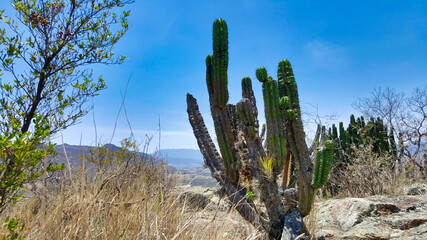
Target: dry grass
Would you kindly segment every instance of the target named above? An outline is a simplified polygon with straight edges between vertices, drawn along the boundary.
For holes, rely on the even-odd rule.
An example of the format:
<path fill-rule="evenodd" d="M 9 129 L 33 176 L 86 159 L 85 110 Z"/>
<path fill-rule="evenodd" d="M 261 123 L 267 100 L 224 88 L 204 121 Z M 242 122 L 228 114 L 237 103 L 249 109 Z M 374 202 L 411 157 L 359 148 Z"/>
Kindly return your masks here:
<path fill-rule="evenodd" d="M 305 217 L 304 218 L 304 222 L 311 237 L 311 239 L 315 239 L 314 235 L 315 237 L 316 230 L 318 230 L 317 223 L 316 224 L 317 216 L 319 209 L 319 205 L 315 203 L 314 202 L 312 209 L 309 214 Z M 314 200 L 316 201 L 320 200 L 318 199 Z"/>
<path fill-rule="evenodd" d="M 47 180 L 45 188 L 41 182 L 34 185 L 16 205 L 10 207 L 0 219 L 3 223 L 7 216 L 21 219 L 20 223 L 25 225 L 25 231 L 21 233 L 24 239 L 219 239 L 257 239 L 257 232 L 239 214 L 224 203 L 225 200 L 212 195 L 212 200 L 200 205 L 195 199 L 202 199 L 207 196 L 194 192 L 196 198 L 189 197 L 188 188 L 177 185 L 179 180 L 175 175 L 170 173 L 167 167 L 159 161 L 139 156 L 131 156 L 122 151 L 104 164 L 90 164 L 91 167 L 86 167 L 81 164 L 79 169 L 67 170 Z M 404 186 L 408 185 L 410 181 L 406 173 L 412 170 L 407 166 L 404 173 L 397 173 L 386 163 L 390 163 L 390 157 L 374 155 L 369 149 L 357 151 L 357 157 L 347 171 L 339 173 L 340 183 L 339 197 L 363 197 L 369 195 L 397 195 L 402 194 Z M 315 222 L 318 206 L 314 205 L 313 210 L 304 220 L 311 235 L 318 229 Z M 8 233 L 4 224 L 0 229 L 0 236 Z M 121 161 L 119 157 L 124 157 L 128 161 Z"/>
<path fill-rule="evenodd" d="M 419 181 L 421 179 L 412 174 L 416 172 L 414 164 L 408 162 L 396 168 L 393 166 L 395 161 L 392 155 L 387 154 L 379 155 L 373 152 L 371 148 L 368 146 L 364 148 L 354 148 L 355 153 L 350 162 L 338 169 L 332 169 L 330 178 L 324 196 L 345 197 L 363 197 L 375 195 L 387 195 L 392 196 L 405 195 L 404 188 L 415 181 Z"/>
<path fill-rule="evenodd" d="M 37 184 L 15 205 L 0 219 L 3 223 L 6 216 L 21 218 L 20 223 L 25 225 L 25 231 L 21 233 L 24 239 L 195 239 L 250 239 L 256 235 L 251 226 L 245 222 L 235 211 L 228 211 L 220 210 L 218 205 L 211 203 L 203 209 L 196 209 L 188 202 L 182 189 L 176 187 L 177 181 L 168 171 L 167 166 L 140 157 L 137 161 L 112 161 L 107 167 L 79 168 L 69 172 L 65 171 L 59 176 L 49 179 L 44 190 L 41 183 Z M 7 234 L 6 226 L 1 226 L 0 235 Z"/>

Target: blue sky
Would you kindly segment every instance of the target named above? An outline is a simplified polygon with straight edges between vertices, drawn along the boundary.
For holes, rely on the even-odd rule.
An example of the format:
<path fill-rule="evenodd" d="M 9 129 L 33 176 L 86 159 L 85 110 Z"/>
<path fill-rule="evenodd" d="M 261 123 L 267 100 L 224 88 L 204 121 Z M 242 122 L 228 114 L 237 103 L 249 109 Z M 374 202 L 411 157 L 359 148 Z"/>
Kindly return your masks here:
<path fill-rule="evenodd" d="M 413 88 L 425 86 L 427 81 L 427 1 L 362 1 L 233 1 L 227 0 L 205 1 L 153 1 L 136 0 L 128 9 L 132 9 L 129 21 L 133 26 L 113 51 L 129 58 L 124 64 L 115 66 L 93 66 L 94 72 L 103 75 L 109 88 L 94 99 L 94 112 L 83 118 L 81 123 L 63 131 L 65 143 L 78 144 L 82 136 L 82 144 L 91 145 L 95 144 L 94 117 L 96 123 L 98 140 L 109 143 L 128 78 L 132 73 L 125 103 L 128 118 L 137 140 L 143 141 L 146 135 L 150 136 L 156 133 L 160 117 L 162 131 L 161 148 L 198 148 L 187 119 L 185 93 L 190 92 L 197 98 L 206 122 L 212 127 L 209 110 L 207 91 L 205 84 L 205 57 L 212 52 L 212 23 L 217 17 L 227 20 L 229 32 L 229 81 L 230 103 L 236 103 L 241 99 L 240 81 L 245 75 L 252 78 L 259 108 L 262 113 L 261 85 L 255 78 L 256 67 L 264 66 L 275 79 L 279 61 L 286 58 L 291 61 L 299 89 L 301 102 L 311 111 L 315 111 L 310 105 L 316 105 L 321 115 L 335 113 L 339 115 L 339 119 L 348 120 L 350 113 L 357 113 L 350 105 L 359 98 L 368 96 L 373 89 L 379 87 L 389 87 L 408 92 Z M 119 118 L 116 131 L 112 142 L 116 144 L 131 133 L 123 112 Z M 155 134 L 151 145 L 153 150 L 159 143 Z M 8 1 L 1 1 L 0 9 L 8 8 Z"/>

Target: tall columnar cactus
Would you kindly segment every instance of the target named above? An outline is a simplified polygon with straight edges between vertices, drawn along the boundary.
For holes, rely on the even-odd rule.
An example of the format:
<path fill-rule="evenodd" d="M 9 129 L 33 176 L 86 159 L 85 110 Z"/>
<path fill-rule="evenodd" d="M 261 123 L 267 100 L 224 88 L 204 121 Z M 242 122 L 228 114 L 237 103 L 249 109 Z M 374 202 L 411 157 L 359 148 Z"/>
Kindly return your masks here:
<path fill-rule="evenodd" d="M 218 143 L 221 154 L 216 150 L 199 110 L 196 99 L 192 95 L 187 94 L 187 109 L 190 121 L 200 149 L 205 159 L 205 165 L 210 168 L 212 175 L 221 185 L 238 212 L 269 239 L 296 239 L 304 230 L 302 218 L 310 212 L 317 189 L 323 186 L 328 177 L 332 159 L 333 145 L 323 139 L 318 149 L 309 150 L 305 141 L 305 134 L 301 118 L 297 87 L 289 60 L 283 60 L 279 63 L 278 74 L 278 82 L 272 79 L 264 68 L 257 69 L 256 76 L 262 83 L 267 130 L 266 145 L 264 141 L 265 126 L 259 135 L 258 111 L 250 77 L 242 78 L 242 100 L 235 105 L 228 104 L 227 76 L 228 60 L 228 50 L 227 27 L 224 20 L 219 19 L 214 22 L 213 31 L 213 54 L 206 57 L 206 79 L 212 116 Z M 295 175 L 298 194 L 295 189 L 284 189 L 284 200 L 279 193 L 277 179 L 281 172 L 283 176 L 282 186 L 287 187 L 290 175 L 291 159 L 295 164 Z M 246 194 L 252 190 L 255 194 L 255 200 Z M 264 206 L 260 208 L 255 203 L 256 198 Z M 314 160 L 317 166 L 312 166 Z"/>
<path fill-rule="evenodd" d="M 289 104 L 284 104 L 285 106 L 284 112 L 285 118 L 284 125 L 286 126 L 287 140 L 289 141 L 290 149 L 292 155 L 296 161 L 297 171 L 297 182 L 299 190 L 299 209 L 303 215 L 307 215 L 311 210 L 316 190 L 321 185 L 312 185 L 313 169 L 313 165 L 307 145 L 305 141 L 305 134 L 302 121 L 299 101 L 298 90 L 291 65 L 288 60 L 283 60 L 279 62 L 278 71 L 278 77 L 279 87 L 283 96 L 281 102 L 289 102 Z M 323 173 L 331 169 L 326 169 L 319 172 Z M 331 163 L 322 165 L 322 167 L 327 167 Z"/>
<path fill-rule="evenodd" d="M 226 175 L 229 180 L 234 183 L 238 182 L 237 163 L 237 158 L 235 150 L 233 149 L 236 136 L 234 126 L 236 120 L 227 116 L 234 113 L 236 109 L 231 106 L 227 106 L 228 98 L 227 78 L 228 60 L 228 33 L 227 26 L 224 20 L 218 19 L 214 22 L 213 29 L 213 54 L 207 56 L 206 61 L 206 79 L 210 100 L 211 110 L 214 122 L 218 143 L 226 171 Z"/>
<path fill-rule="evenodd" d="M 334 154 L 334 147 L 333 142 L 329 141 L 325 143 L 325 147 L 317 153 L 316 157 L 315 168 L 314 178 L 313 183 L 313 187 L 318 188 L 319 188 L 323 187 L 326 182 L 328 178 L 329 172 L 331 168 Z"/>
<path fill-rule="evenodd" d="M 277 82 L 270 77 L 267 76 L 267 72 L 265 68 L 261 67 L 256 70 L 256 75 L 258 79 L 262 84 L 264 103 L 265 114 L 267 127 L 267 151 L 269 155 L 273 157 L 275 161 L 273 165 L 276 169 L 284 166 L 286 157 L 285 140 L 283 127 L 282 121 L 282 117 L 279 105 L 279 95 L 278 91 Z"/>
<path fill-rule="evenodd" d="M 340 122 L 339 125 L 339 132 L 340 146 L 343 150 L 344 151 L 348 151 L 349 147 L 349 140 L 348 133 L 344 128 L 343 122 Z"/>
<path fill-rule="evenodd" d="M 338 138 L 338 131 L 335 124 L 332 124 L 332 139 L 337 142 L 339 141 Z"/>
<path fill-rule="evenodd" d="M 346 131 L 341 121 L 339 124 L 339 138 L 338 135 L 337 130 L 334 124 L 332 126 L 331 134 L 330 138 L 333 140 L 334 144 L 337 148 L 339 158 L 343 161 L 348 161 L 350 156 L 354 154 L 353 148 L 363 147 L 370 144 L 373 148 L 373 151 L 378 154 L 382 154 L 387 153 L 396 154 L 396 143 L 394 140 L 394 136 L 388 134 L 387 127 L 383 123 L 382 119 L 378 118 L 377 119 L 371 118 L 366 124 L 363 116 L 356 119 L 353 114 L 351 115 L 349 124 Z"/>
<path fill-rule="evenodd" d="M 217 19 L 214 23 L 213 28 L 213 84 L 213 90 L 215 94 L 215 99 L 218 106 L 222 107 L 226 106 L 229 97 L 227 87 L 228 81 L 227 77 L 228 63 L 228 30 L 225 21 L 221 19 Z"/>

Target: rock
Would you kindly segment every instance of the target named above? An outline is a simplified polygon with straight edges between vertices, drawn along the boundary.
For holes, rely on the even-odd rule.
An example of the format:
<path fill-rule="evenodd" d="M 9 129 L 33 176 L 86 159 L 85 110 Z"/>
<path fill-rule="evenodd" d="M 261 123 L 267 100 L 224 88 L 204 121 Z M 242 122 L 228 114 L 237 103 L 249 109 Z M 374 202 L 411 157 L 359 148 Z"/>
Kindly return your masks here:
<path fill-rule="evenodd" d="M 209 202 L 209 198 L 204 195 L 199 193 L 189 192 L 183 192 L 180 197 L 181 201 L 185 201 L 188 206 L 189 207 L 196 210 L 200 210 L 206 208 L 206 207 L 210 201 Z"/>
<path fill-rule="evenodd" d="M 282 240 L 293 239 L 308 240 L 308 237 L 303 234 L 304 230 L 304 226 L 303 219 L 300 212 L 297 208 L 291 208 L 286 214 L 283 231 L 282 234 Z"/>
<path fill-rule="evenodd" d="M 427 194 L 427 185 L 425 184 L 419 183 L 415 183 L 409 186 L 410 187 L 405 188 L 405 193 L 408 195 L 423 195 Z"/>
<path fill-rule="evenodd" d="M 295 188 L 290 188 L 283 191 L 280 191 L 279 192 L 283 199 L 284 205 L 288 207 L 288 208 L 292 208 L 297 207 L 298 201 L 298 193 Z M 279 189 L 281 190 L 281 188 Z"/>
<path fill-rule="evenodd" d="M 427 239 L 427 196 L 409 196 L 397 197 L 373 196 L 366 198 L 352 198 L 328 200 L 325 203 L 316 203 L 316 225 L 315 236 L 319 239 L 420 239 Z"/>
<path fill-rule="evenodd" d="M 185 186 L 187 187 L 182 187 L 180 195 L 180 201 L 185 200 L 187 205 L 191 208 L 195 210 L 201 210 L 203 209 L 211 211 L 227 211 L 231 209 L 231 204 L 227 197 L 222 194 L 220 188 L 208 188 L 197 186 L 189 186 L 191 187 Z"/>

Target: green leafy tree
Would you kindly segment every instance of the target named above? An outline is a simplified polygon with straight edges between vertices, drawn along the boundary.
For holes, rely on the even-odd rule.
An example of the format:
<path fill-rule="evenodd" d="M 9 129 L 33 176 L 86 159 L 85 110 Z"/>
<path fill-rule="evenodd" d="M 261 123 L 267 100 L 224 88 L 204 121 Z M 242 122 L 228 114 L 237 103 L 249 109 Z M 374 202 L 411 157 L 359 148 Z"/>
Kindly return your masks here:
<path fill-rule="evenodd" d="M 5 11 L 0 11 L 0 17 L 6 26 L 0 29 L 0 74 L 4 74 L 0 81 L 0 213 L 10 203 L 14 202 L 20 197 L 19 190 L 23 189 L 23 184 L 39 177 L 43 171 L 55 171 L 63 167 L 50 165 L 43 167 L 41 163 L 46 156 L 53 153 L 53 145 L 49 143 L 49 136 L 74 124 L 90 110 L 84 104 L 106 86 L 102 76 L 96 79 L 87 65 L 99 63 L 104 64 L 119 64 L 126 60 L 124 56 L 114 55 L 113 48 L 129 29 L 128 18 L 131 12 L 125 11 L 119 14 L 117 9 L 134 1 L 130 0 L 10 0 L 16 14 L 14 18 L 6 16 Z"/>

